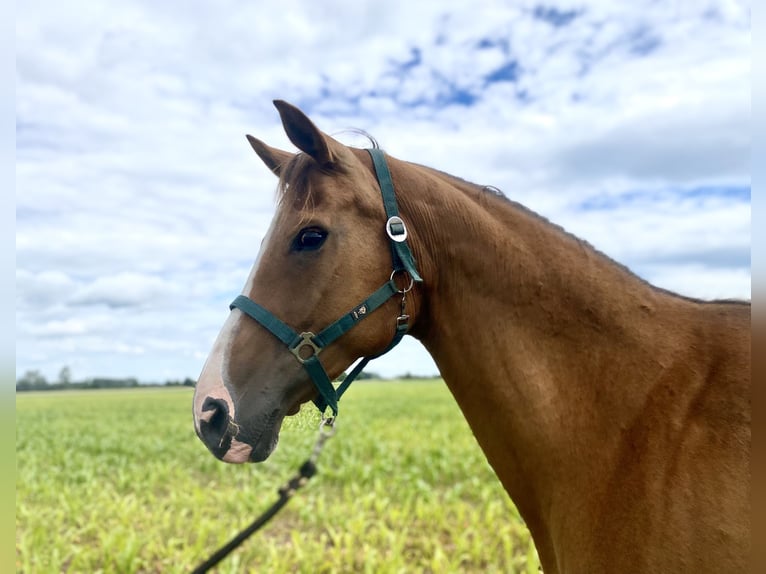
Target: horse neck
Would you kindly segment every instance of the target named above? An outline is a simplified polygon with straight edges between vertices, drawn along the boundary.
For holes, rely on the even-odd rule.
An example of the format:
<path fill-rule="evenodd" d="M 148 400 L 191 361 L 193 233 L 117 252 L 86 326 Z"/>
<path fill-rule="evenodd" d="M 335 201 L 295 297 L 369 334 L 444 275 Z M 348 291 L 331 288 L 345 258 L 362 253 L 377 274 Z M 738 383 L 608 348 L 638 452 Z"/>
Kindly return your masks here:
<path fill-rule="evenodd" d="M 396 162 L 406 194 L 401 198 L 402 210 L 411 221 L 413 249 L 425 280 L 418 322 L 413 332 L 430 352 L 495 471 L 525 517 L 542 553 L 555 506 L 569 495 L 560 486 L 589 489 L 618 447 L 619 431 L 637 416 L 649 393 L 649 383 L 670 359 L 674 345 L 656 332 L 659 321 L 674 319 L 673 307 L 685 302 L 653 288 L 581 241 L 520 206 L 441 173 Z M 560 515 L 572 511 L 557 505 Z M 569 501 L 582 500 L 582 496 L 571 496 Z"/>

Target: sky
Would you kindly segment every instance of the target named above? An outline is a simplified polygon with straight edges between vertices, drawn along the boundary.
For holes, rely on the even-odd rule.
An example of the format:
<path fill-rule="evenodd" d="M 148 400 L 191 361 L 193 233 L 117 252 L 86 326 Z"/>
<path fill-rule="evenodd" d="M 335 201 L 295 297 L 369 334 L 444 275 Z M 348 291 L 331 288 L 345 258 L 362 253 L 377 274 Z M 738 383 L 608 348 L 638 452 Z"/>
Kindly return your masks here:
<path fill-rule="evenodd" d="M 698 298 L 751 298 L 751 44 L 749 3 L 736 1 L 644 2 L 467 2 L 392 0 L 385 2 L 220 2 L 174 1 L 53 2 L 29 0 L 16 6 L 16 375 L 35 369 L 53 381 L 66 365 L 75 380 L 97 377 L 136 377 L 146 382 L 197 377 L 228 311 L 228 303 L 241 291 L 273 214 L 276 180 L 246 144 L 246 132 L 282 149 L 291 149 L 271 100 L 279 98 L 300 106 L 320 128 L 347 143 L 362 145 L 348 128 L 365 129 L 393 156 L 435 167 L 476 183 L 490 185 L 580 237 L 657 286 Z M 436 367 L 420 344 L 411 338 L 367 369 L 385 376 L 436 374 Z"/>

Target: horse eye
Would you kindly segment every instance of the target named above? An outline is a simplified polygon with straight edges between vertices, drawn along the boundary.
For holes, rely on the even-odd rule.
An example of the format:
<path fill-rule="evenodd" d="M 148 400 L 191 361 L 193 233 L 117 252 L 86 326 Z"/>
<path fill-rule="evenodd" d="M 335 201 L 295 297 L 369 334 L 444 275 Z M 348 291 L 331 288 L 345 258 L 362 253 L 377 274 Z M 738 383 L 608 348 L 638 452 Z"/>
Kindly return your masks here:
<path fill-rule="evenodd" d="M 300 231 L 295 238 L 292 246 L 294 251 L 305 251 L 316 250 L 320 248 L 324 242 L 327 236 L 327 231 L 320 228 L 312 227 L 310 228 L 306 228 Z"/>

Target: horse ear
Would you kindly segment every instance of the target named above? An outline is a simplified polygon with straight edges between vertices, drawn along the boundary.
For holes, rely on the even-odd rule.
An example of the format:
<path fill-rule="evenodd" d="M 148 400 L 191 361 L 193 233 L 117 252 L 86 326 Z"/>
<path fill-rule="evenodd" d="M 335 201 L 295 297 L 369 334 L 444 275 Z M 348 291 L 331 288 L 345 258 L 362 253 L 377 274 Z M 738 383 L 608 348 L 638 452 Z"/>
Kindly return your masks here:
<path fill-rule="evenodd" d="M 282 100 L 274 100 L 274 105 L 278 110 L 287 136 L 294 145 L 314 159 L 321 167 L 330 167 L 341 153 L 342 144 L 322 133 L 300 109 Z"/>
<path fill-rule="evenodd" d="M 267 145 L 260 140 L 248 134 L 246 138 L 256 153 L 271 171 L 279 177 L 282 169 L 290 160 L 294 154 Z"/>

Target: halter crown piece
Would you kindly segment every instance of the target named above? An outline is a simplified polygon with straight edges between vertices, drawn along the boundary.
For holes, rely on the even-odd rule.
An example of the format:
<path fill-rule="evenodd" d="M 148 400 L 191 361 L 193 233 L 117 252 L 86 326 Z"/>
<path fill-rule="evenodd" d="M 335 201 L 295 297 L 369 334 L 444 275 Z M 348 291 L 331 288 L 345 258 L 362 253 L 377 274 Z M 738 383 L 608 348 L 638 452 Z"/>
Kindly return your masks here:
<path fill-rule="evenodd" d="M 329 405 L 334 417 L 338 415 L 338 400 L 370 361 L 390 351 L 399 343 L 409 328 L 409 316 L 405 314 L 405 296 L 415 283 L 423 281 L 416 268 L 415 262 L 406 240 L 408 235 L 406 225 L 399 215 L 392 179 L 383 152 L 378 149 L 367 149 L 373 162 L 382 197 L 387 219 L 385 227 L 391 249 L 393 270 L 389 280 L 361 303 L 317 334 L 310 332 L 298 333 L 262 306 L 243 295 L 238 295 L 230 305 L 230 309 L 237 308 L 255 320 L 289 348 L 298 361 L 304 366 L 320 395 L 313 402 L 323 414 Z M 320 352 L 395 295 L 402 295 L 401 313 L 396 320 L 396 329 L 392 341 L 381 353 L 363 358 L 337 388 L 333 385 L 319 359 Z M 400 289 L 394 278 L 400 273 L 410 276 L 409 285 Z"/>

